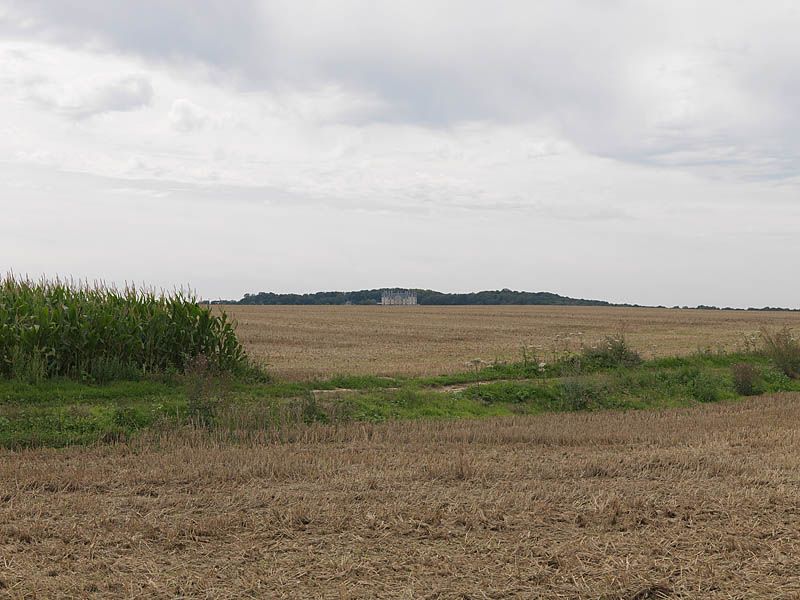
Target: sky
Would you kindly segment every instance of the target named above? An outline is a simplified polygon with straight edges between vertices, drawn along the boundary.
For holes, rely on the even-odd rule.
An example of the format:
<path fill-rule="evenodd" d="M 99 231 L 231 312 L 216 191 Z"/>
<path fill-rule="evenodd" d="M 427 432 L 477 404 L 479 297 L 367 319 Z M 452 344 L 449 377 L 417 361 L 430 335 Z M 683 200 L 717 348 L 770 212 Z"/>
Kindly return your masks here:
<path fill-rule="evenodd" d="M 202 298 L 239 298 L 248 291 L 302 292 L 402 286 L 457 292 L 507 288 L 640 304 L 800 307 L 800 234 L 800 3 L 789 1 L 656 0 L 421 1 L 97 0 L 0 0 L 0 272 L 193 288 Z"/>

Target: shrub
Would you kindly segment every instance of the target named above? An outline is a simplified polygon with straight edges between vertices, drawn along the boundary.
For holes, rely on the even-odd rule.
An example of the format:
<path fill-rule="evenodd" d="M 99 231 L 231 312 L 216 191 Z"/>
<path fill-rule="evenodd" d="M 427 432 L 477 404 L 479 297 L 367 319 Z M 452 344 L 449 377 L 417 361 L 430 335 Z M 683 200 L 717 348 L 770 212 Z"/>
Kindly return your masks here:
<path fill-rule="evenodd" d="M 720 386 L 718 381 L 713 377 L 705 373 L 700 372 L 689 382 L 689 390 L 693 398 L 700 402 L 706 403 L 711 402 L 715 402 L 719 400 L 721 396 Z"/>
<path fill-rule="evenodd" d="M 607 398 L 607 390 L 598 384 L 575 377 L 568 377 L 561 382 L 560 387 L 562 405 L 565 410 L 574 411 L 588 410 L 603 405 Z"/>
<path fill-rule="evenodd" d="M 235 371 L 247 367 L 247 358 L 225 314 L 214 315 L 210 309 L 199 305 L 193 296 L 180 292 L 161 294 L 132 287 L 121 290 L 98 284 L 92 286 L 56 281 L 32 281 L 8 276 L 0 280 L 0 377 L 16 377 L 27 380 L 60 377 L 98 381 L 131 378 L 144 373 L 182 372 L 193 357 L 203 355 L 221 371 Z"/>
<path fill-rule="evenodd" d="M 639 365 L 642 361 L 641 355 L 630 347 L 624 334 L 619 333 L 614 335 L 606 337 L 604 341 L 594 346 L 584 346 L 581 352 L 581 361 L 583 366 L 597 368 L 628 367 Z"/>
<path fill-rule="evenodd" d="M 746 396 L 754 395 L 759 393 L 758 386 L 758 382 L 759 374 L 757 369 L 752 365 L 748 363 L 738 363 L 731 366 L 731 369 L 734 387 L 738 394 Z"/>
<path fill-rule="evenodd" d="M 793 379 L 800 377 L 800 343 L 794 336 L 792 331 L 787 327 L 774 332 L 767 329 L 761 331 L 762 348 L 763 354 L 771 360 L 784 374 Z"/>

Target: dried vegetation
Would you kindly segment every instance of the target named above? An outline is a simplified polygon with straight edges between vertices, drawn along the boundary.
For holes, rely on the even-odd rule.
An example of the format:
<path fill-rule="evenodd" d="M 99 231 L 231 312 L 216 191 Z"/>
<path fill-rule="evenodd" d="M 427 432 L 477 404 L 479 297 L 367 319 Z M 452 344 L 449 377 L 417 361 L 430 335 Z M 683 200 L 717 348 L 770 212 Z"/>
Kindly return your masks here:
<path fill-rule="evenodd" d="M 558 414 L 485 420 L 393 422 L 298 426 L 286 432 L 282 443 L 253 440 L 247 444 L 229 444 L 203 428 L 143 438 L 124 445 L 0 453 L 0 594 L 11 598 L 104 597 L 149 598 L 614 598 L 782 598 L 800 595 L 796 561 L 798 554 L 800 395 L 786 395 L 679 410 Z"/>
<path fill-rule="evenodd" d="M 462 371 L 466 361 L 520 360 L 522 345 L 538 346 L 545 352 L 567 349 L 576 350 L 581 344 L 601 340 L 611 332 L 623 330 L 630 344 L 646 358 L 690 354 L 700 349 L 724 347 L 729 350 L 740 348 L 745 341 L 742 333 L 755 332 L 756 339 L 760 329 L 778 330 L 786 326 L 800 329 L 800 313 L 629 308 L 536 306 L 426 306 L 404 307 L 356 306 L 229 306 L 224 308 L 238 323 L 237 334 L 251 355 L 268 363 L 269 371 L 281 378 L 297 380 L 328 377 L 344 373 L 352 375 L 435 375 Z"/>

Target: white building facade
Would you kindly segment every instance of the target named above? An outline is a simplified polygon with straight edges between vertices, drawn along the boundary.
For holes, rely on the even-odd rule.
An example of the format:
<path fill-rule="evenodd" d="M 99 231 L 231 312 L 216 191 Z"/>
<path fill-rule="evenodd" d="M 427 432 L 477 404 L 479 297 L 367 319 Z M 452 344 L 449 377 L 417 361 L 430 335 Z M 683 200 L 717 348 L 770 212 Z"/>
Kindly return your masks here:
<path fill-rule="evenodd" d="M 382 290 L 381 305 L 417 305 L 417 295 L 416 291 L 410 290 L 405 290 L 396 289 L 392 290 Z"/>

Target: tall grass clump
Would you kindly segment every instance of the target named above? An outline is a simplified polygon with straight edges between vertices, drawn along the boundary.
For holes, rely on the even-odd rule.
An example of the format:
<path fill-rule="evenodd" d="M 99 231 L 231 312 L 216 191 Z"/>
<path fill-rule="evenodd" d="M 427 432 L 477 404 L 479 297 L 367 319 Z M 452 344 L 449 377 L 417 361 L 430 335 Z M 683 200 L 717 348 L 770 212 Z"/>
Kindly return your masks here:
<path fill-rule="evenodd" d="M 785 327 L 776 331 L 772 331 L 765 329 L 761 330 L 762 350 L 763 354 L 767 357 L 788 377 L 794 379 L 800 378 L 800 341 L 796 338 L 791 329 Z"/>
<path fill-rule="evenodd" d="M 598 344 L 590 346 L 584 346 L 580 354 L 581 363 L 586 367 L 595 369 L 600 368 L 629 367 L 637 366 L 643 362 L 639 353 L 631 347 L 623 332 L 619 332 L 613 335 L 608 336 Z"/>
<path fill-rule="evenodd" d="M 204 356 L 214 368 L 222 372 L 232 372 L 247 368 L 247 358 L 230 322 L 224 314 L 214 315 L 208 307 L 200 306 L 192 294 L 180 291 L 166 294 L 131 286 L 120 289 L 99 284 L 76 284 L 72 282 L 23 279 L 10 275 L 0 280 L 0 377 L 38 381 L 45 378 L 62 377 L 100 381 L 129 378 L 150 373 L 182 372 L 195 357 Z"/>

